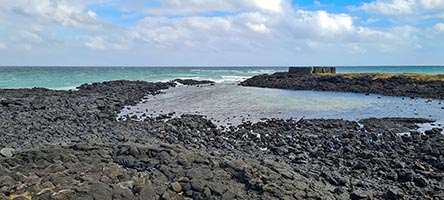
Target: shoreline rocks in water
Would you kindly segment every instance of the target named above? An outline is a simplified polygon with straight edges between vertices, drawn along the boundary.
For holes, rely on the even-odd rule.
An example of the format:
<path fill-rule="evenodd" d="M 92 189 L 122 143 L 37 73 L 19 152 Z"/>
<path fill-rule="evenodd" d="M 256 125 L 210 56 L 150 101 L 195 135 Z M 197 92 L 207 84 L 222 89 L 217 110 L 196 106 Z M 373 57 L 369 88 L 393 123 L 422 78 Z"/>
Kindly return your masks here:
<path fill-rule="evenodd" d="M 211 84 L 215 84 L 215 82 L 213 81 L 205 80 L 201 80 L 185 79 L 177 79 L 173 80 L 173 82 L 177 82 L 184 85 L 194 86 L 195 85 Z"/>
<path fill-rule="evenodd" d="M 417 132 L 417 123 L 430 122 L 423 119 L 389 118 L 383 119 L 365 119 L 358 122 L 335 119 L 304 119 L 300 121 L 275 119 L 257 123 L 246 123 L 221 129 L 202 116 L 194 115 L 183 115 L 179 118 L 158 117 L 148 118 L 143 121 L 116 121 L 117 112 L 126 105 L 137 103 L 147 94 L 155 94 L 169 87 L 174 87 L 173 83 L 153 83 L 129 81 L 114 81 L 80 86 L 78 91 L 55 91 L 43 89 L 0 90 L 0 149 L 12 147 L 16 150 L 11 157 L 0 157 L 0 199 L 19 197 L 38 199 L 373 199 L 416 199 L 421 198 L 444 199 L 444 135 L 438 129 L 427 131 L 425 135 Z M 407 132 L 411 134 L 398 135 Z"/>
<path fill-rule="evenodd" d="M 380 94 L 390 96 L 401 96 L 423 98 L 444 99 L 444 79 L 438 75 L 414 75 L 402 74 L 396 75 L 374 74 L 321 74 L 301 75 L 284 72 L 281 72 L 270 75 L 263 75 L 255 76 L 240 83 L 241 86 L 247 86 L 267 88 L 302 90 L 334 91 L 341 92 L 350 92 L 370 94 Z"/>

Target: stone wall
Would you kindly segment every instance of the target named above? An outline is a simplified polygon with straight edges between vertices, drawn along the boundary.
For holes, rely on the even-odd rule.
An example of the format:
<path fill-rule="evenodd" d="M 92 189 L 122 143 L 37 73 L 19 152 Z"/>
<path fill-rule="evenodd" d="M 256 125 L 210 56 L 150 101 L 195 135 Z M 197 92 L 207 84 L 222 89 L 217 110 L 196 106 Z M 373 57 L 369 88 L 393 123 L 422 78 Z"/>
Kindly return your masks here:
<path fill-rule="evenodd" d="M 323 73 L 336 73 L 336 68 L 334 67 L 290 67 L 289 69 L 289 73 L 296 74 L 304 75 L 308 74 Z"/>
<path fill-rule="evenodd" d="M 304 75 L 305 74 L 312 74 L 313 72 L 313 67 L 290 67 L 289 69 L 289 73 L 296 74 Z"/>
<path fill-rule="evenodd" d="M 313 67 L 313 69 L 312 73 L 336 73 L 336 68 L 334 67 Z"/>

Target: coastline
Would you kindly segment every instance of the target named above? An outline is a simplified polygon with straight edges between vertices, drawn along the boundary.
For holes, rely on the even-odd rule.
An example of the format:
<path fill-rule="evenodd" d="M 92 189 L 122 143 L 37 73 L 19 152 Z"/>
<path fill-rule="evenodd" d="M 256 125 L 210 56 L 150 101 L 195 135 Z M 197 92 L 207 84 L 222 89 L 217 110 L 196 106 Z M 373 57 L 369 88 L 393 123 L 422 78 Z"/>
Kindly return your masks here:
<path fill-rule="evenodd" d="M 42 66 L 38 67 L 0 67 L 0 88 L 26 88 L 39 87 L 55 89 L 72 89 L 82 84 L 115 80 L 141 80 L 149 82 L 166 82 L 178 78 L 184 79 L 209 80 L 217 82 L 236 82 L 257 75 L 287 71 L 289 67 L 264 67 L 266 66 L 258 67 L 250 66 L 240 67 L 209 67 L 202 66 L 174 67 L 108 67 L 104 66 L 98 67 L 46 67 Z M 408 73 L 431 74 L 438 74 L 444 72 L 444 66 L 352 66 L 337 66 L 337 72 L 341 74 L 360 73 Z"/>
<path fill-rule="evenodd" d="M 174 82 L 162 83 L 151 83 L 140 81 L 112 81 L 79 86 L 77 91 L 56 91 L 44 89 L 22 89 L 0 90 L 1 129 L 0 149 L 11 148 L 16 150 L 12 155 L 0 156 L 0 199 L 15 195 L 30 196 L 34 199 L 84 199 L 88 198 L 105 199 L 251 199 L 305 199 L 309 198 L 344 199 L 388 198 L 395 199 L 422 197 L 443 198 L 444 184 L 440 182 L 444 174 L 444 150 L 441 144 L 444 140 L 440 129 L 427 130 L 424 134 L 419 133 L 417 123 L 431 122 L 430 120 L 397 118 L 368 119 L 357 122 L 335 119 L 303 119 L 298 121 L 278 119 L 270 119 L 264 122 L 246 123 L 223 130 L 218 129 L 211 121 L 197 115 L 183 115 L 179 118 L 162 117 L 148 118 L 143 121 L 116 121 L 117 113 L 127 105 L 134 105 L 148 94 L 155 95 L 162 90 L 175 86 Z M 195 85 L 212 82 L 197 82 L 189 80 L 181 83 Z M 411 135 L 397 135 L 407 132 Z"/>
<path fill-rule="evenodd" d="M 339 92 L 349 92 L 369 94 L 378 94 L 390 96 L 401 96 L 415 98 L 421 98 L 444 99 L 444 81 L 441 75 L 434 75 L 394 74 L 390 75 L 382 74 L 321 74 L 303 75 L 293 74 L 286 72 L 280 72 L 269 75 L 266 74 L 255 76 L 240 83 L 239 85 L 244 86 L 285 89 L 300 90 L 334 91 Z"/>

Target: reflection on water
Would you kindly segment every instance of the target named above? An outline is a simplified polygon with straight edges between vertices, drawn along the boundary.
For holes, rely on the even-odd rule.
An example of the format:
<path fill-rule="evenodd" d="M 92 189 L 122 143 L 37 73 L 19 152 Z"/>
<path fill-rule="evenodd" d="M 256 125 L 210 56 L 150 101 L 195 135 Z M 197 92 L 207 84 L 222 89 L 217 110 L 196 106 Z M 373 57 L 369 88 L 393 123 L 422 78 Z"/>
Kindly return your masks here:
<path fill-rule="evenodd" d="M 241 87 L 234 84 L 217 84 L 213 86 L 196 87 L 192 86 L 181 86 L 166 90 L 164 95 L 149 96 L 147 100 L 135 106 L 131 106 L 121 112 L 120 116 L 131 115 L 136 115 L 140 116 L 144 113 L 150 116 L 174 112 L 178 115 L 185 114 L 198 114 L 207 116 L 220 124 L 238 124 L 243 120 L 258 121 L 262 118 L 326 118 L 336 118 L 354 120 L 371 117 L 411 117 L 430 118 L 440 120 L 444 114 L 444 107 L 439 100 L 415 99 L 377 95 L 371 95 L 333 92 L 299 91 L 245 87 Z"/>

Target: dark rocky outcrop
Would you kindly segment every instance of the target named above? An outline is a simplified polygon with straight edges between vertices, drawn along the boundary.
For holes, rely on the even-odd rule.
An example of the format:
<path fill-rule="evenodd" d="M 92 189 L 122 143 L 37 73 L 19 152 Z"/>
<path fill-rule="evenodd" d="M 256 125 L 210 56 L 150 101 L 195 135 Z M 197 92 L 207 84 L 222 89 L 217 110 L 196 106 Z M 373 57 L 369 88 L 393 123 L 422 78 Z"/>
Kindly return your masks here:
<path fill-rule="evenodd" d="M 176 79 L 172 82 L 177 82 L 184 85 L 199 85 L 208 84 L 212 84 L 216 83 L 213 81 L 205 80 L 201 80 L 185 79 Z"/>
<path fill-rule="evenodd" d="M 372 74 L 365 75 L 365 74 L 354 77 L 350 76 L 336 75 L 319 75 L 315 74 L 309 75 L 301 75 L 281 72 L 270 75 L 263 75 L 255 76 L 240 83 L 240 85 L 245 86 L 299 90 L 335 91 L 342 92 L 350 92 L 370 94 L 379 94 L 391 96 L 400 96 L 426 98 L 444 99 L 444 81 L 436 80 L 425 81 L 412 79 L 407 76 L 392 76 L 389 78 L 375 78 L 376 75 Z"/>
<path fill-rule="evenodd" d="M 80 86 L 77 91 L 57 91 L 37 88 L 31 89 L 5 90 L 0 90 L 0 133 L 2 134 L 0 138 L 0 146 L 9 145 L 5 147 L 15 147 L 19 148 L 40 146 L 48 144 L 69 143 L 75 143 L 81 141 L 95 141 L 95 139 L 103 137 L 108 138 L 110 137 L 115 138 L 120 134 L 115 133 L 112 128 L 118 113 L 126 105 L 133 105 L 139 102 L 145 95 L 152 94 L 157 94 L 162 90 L 174 86 L 174 83 L 150 83 L 139 81 L 113 81 L 111 82 L 97 83 Z"/>

